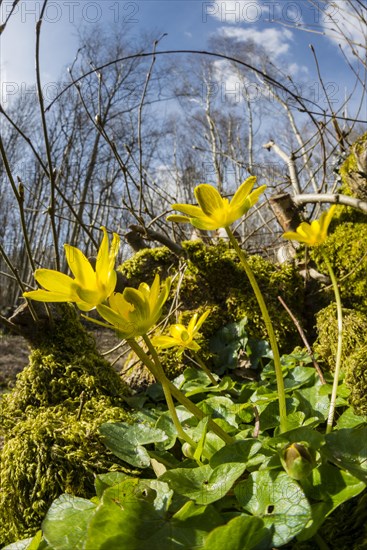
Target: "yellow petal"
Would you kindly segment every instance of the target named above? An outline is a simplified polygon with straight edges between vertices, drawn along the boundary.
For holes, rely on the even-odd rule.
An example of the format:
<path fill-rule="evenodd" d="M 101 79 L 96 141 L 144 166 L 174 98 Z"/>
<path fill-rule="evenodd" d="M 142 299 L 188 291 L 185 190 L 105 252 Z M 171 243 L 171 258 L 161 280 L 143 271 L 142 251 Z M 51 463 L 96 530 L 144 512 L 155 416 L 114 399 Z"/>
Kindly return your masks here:
<path fill-rule="evenodd" d="M 193 340 L 191 340 L 185 344 L 185 346 L 186 348 L 192 350 L 192 351 L 196 351 L 200 350 L 200 347 L 198 343 Z"/>
<path fill-rule="evenodd" d="M 183 335 L 188 334 L 188 332 L 185 326 L 181 324 L 175 324 L 170 326 L 170 333 L 174 339 L 178 340 L 179 343 L 183 338 Z"/>
<path fill-rule="evenodd" d="M 81 251 L 75 247 L 74 247 L 65 243 L 64 247 L 67 260 L 69 266 L 77 282 L 83 287 L 92 288 L 96 286 L 96 276 L 94 271 L 89 261 Z"/>
<path fill-rule="evenodd" d="M 104 297 L 102 301 L 104 301 L 112 295 L 115 290 L 117 279 L 117 274 L 114 270 L 112 271 L 111 271 L 109 275 L 106 283 L 103 287 L 103 293 Z"/>
<path fill-rule="evenodd" d="M 210 314 L 210 310 L 207 310 L 201 315 L 194 329 L 194 332 L 197 333 L 209 315 Z"/>
<path fill-rule="evenodd" d="M 320 224 L 323 240 L 325 240 L 327 236 L 328 227 L 329 227 L 331 221 L 337 207 L 337 205 L 332 205 L 328 211 L 321 214 L 320 220 Z"/>
<path fill-rule="evenodd" d="M 210 217 L 214 212 L 223 208 L 223 200 L 221 196 L 217 190 L 212 185 L 206 184 L 201 184 L 195 188 L 194 192 L 196 199 L 205 215 Z"/>
<path fill-rule="evenodd" d="M 113 325 L 113 326 L 119 333 L 122 337 L 127 339 L 135 337 L 137 334 L 137 328 L 136 324 L 132 322 L 128 322 L 123 319 L 109 307 L 102 304 L 97 305 L 97 310 L 101 317 Z"/>
<path fill-rule="evenodd" d="M 190 217 L 199 217 L 203 215 L 203 212 L 200 207 L 194 205 L 184 204 L 173 204 L 171 209 L 177 210 Z"/>
<path fill-rule="evenodd" d="M 70 277 L 66 275 L 55 270 L 45 269 L 37 269 L 34 274 L 35 280 L 47 290 L 70 296 L 70 297 L 75 296 L 75 284 L 74 280 Z"/>
<path fill-rule="evenodd" d="M 77 290 L 77 294 L 80 300 L 93 307 L 100 303 L 104 301 L 104 296 L 102 295 L 101 294 L 99 290 L 91 290 L 81 287 L 80 286 Z"/>
<path fill-rule="evenodd" d="M 120 244 L 120 238 L 118 234 L 114 233 L 113 234 L 109 256 L 110 256 L 110 261 L 109 270 L 111 271 L 114 267 L 117 255 L 119 250 Z"/>
<path fill-rule="evenodd" d="M 114 293 L 109 297 L 109 301 L 111 308 L 123 318 L 127 319 L 130 312 L 134 311 L 134 306 L 125 300 L 123 294 L 119 293 Z"/>
<path fill-rule="evenodd" d="M 287 232 L 283 234 L 282 237 L 289 240 L 294 240 L 296 241 L 305 243 L 309 241 L 308 240 L 307 237 L 301 235 L 297 232 Z"/>
<path fill-rule="evenodd" d="M 179 223 L 190 223 L 190 218 L 186 216 L 176 215 L 175 214 L 167 216 L 166 220 L 170 222 Z"/>
<path fill-rule="evenodd" d="M 201 218 L 192 218 L 189 220 L 192 225 L 197 228 L 203 230 L 214 230 L 218 229 L 223 226 L 221 222 L 207 216 L 205 218 L 204 216 Z"/>
<path fill-rule="evenodd" d="M 143 322 L 150 318 L 150 314 L 149 303 L 142 293 L 142 292 L 133 288 L 128 287 L 124 289 L 123 296 L 125 300 L 134 306 L 134 309 L 132 313 L 137 322 Z"/>
<path fill-rule="evenodd" d="M 70 302 L 75 301 L 74 297 L 72 298 L 67 295 L 63 293 L 52 292 L 45 290 L 40 289 L 34 291 L 24 292 L 23 295 L 25 298 L 30 299 L 37 301 L 48 302 Z"/>
<path fill-rule="evenodd" d="M 248 208 L 250 208 L 259 201 L 258 200 L 260 196 L 265 190 L 267 186 L 266 185 L 262 185 L 264 186 L 261 186 L 257 189 L 251 193 L 247 199 L 248 203 Z"/>
<path fill-rule="evenodd" d="M 256 176 L 251 176 L 245 180 L 237 190 L 232 199 L 230 203 L 231 208 L 241 208 L 241 207 L 251 191 L 256 181 Z"/>
<path fill-rule="evenodd" d="M 188 332 L 192 333 L 194 331 L 196 323 L 198 317 L 198 313 L 195 313 L 192 317 L 189 323 L 187 328 Z"/>
<path fill-rule="evenodd" d="M 100 227 L 104 234 L 98 253 L 97 257 L 95 270 L 97 278 L 99 284 L 103 284 L 103 282 L 107 280 L 109 269 L 109 253 L 108 236 L 107 231 L 105 227 Z"/>
<path fill-rule="evenodd" d="M 160 288 L 160 279 L 159 274 L 156 274 L 149 293 L 149 302 L 151 310 L 154 308 L 158 300 Z"/>
<path fill-rule="evenodd" d="M 154 345 L 163 349 L 167 349 L 171 347 L 177 346 L 177 342 L 175 339 L 168 336 L 159 336 L 155 338 L 152 341 Z"/>
<path fill-rule="evenodd" d="M 78 301 L 80 302 L 76 302 L 76 306 L 82 311 L 86 312 L 90 311 L 95 308 L 95 305 L 82 301 Z"/>
<path fill-rule="evenodd" d="M 171 285 L 171 279 L 169 276 L 165 281 L 165 282 L 162 286 L 162 288 L 155 305 L 155 308 L 157 315 L 158 318 L 160 315 L 161 310 L 168 297 L 170 291 Z"/>

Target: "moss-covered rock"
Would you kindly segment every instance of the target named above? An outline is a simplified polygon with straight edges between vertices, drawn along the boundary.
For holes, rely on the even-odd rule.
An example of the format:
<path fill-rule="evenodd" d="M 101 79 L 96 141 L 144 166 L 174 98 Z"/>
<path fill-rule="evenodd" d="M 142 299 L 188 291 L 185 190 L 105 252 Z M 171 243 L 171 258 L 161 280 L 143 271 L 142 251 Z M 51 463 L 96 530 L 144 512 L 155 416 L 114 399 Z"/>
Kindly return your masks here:
<path fill-rule="evenodd" d="M 353 310 L 343 309 L 343 341 L 342 350 L 341 367 L 345 375 L 345 383 L 350 390 L 349 400 L 356 414 L 365 415 L 367 414 L 367 336 L 367 316 L 360 312 Z M 314 346 L 314 350 L 319 354 L 329 369 L 333 371 L 335 367 L 338 333 L 336 307 L 334 303 L 320 311 L 317 317 L 317 321 L 318 339 Z"/>
<path fill-rule="evenodd" d="M 210 358 L 208 344 L 210 337 L 227 324 L 248 317 L 248 333 L 255 338 L 267 339 L 267 332 L 254 294 L 245 272 L 233 250 L 223 240 L 214 246 L 208 246 L 199 241 L 187 241 L 182 244 L 185 255 L 180 260 L 166 248 L 149 249 L 140 252 L 121 266 L 120 270 L 131 286 L 137 286 L 142 280 L 151 283 L 157 271 L 163 277 L 169 275 L 177 275 L 173 282 L 170 299 L 178 306 L 170 321 L 187 323 L 194 312 L 203 313 L 207 308 L 211 312 L 201 329 L 203 340 L 202 356 L 206 359 Z M 282 297 L 297 317 L 302 318 L 304 307 L 303 279 L 299 275 L 295 266 L 288 264 L 278 266 L 258 256 L 249 256 L 248 260 L 255 274 L 256 278 L 265 298 L 279 343 L 281 351 L 291 351 L 299 341 L 298 334 L 293 322 L 279 303 L 278 294 Z M 173 349 L 162 353 L 162 362 L 170 376 L 176 375 L 182 364 L 182 360 Z"/>
<path fill-rule="evenodd" d="M 338 333 L 336 304 L 331 304 L 318 313 L 316 318 L 318 338 L 314 345 L 314 349 L 325 363 L 330 371 L 333 371 L 335 367 L 335 360 L 337 349 Z M 352 351 L 359 349 L 367 342 L 367 317 L 363 314 L 354 310 L 343 308 L 343 337 L 342 356 L 341 360 L 342 368 Z"/>
<path fill-rule="evenodd" d="M 322 254 L 326 254 L 333 268 L 337 279 L 343 305 L 349 308 L 354 308 L 361 311 L 367 312 L 367 278 L 366 274 L 367 256 L 367 216 L 362 213 L 363 221 L 356 222 L 348 221 L 342 217 L 336 220 L 337 224 L 332 226 L 328 238 L 322 248 L 311 250 L 311 257 L 316 261 L 317 267 L 322 272 L 327 273 Z"/>
<path fill-rule="evenodd" d="M 97 352 L 95 342 L 81 325 L 73 309 L 67 307 L 54 325 L 38 335 L 36 347 L 32 351 L 29 364 L 18 377 L 15 387 L 2 397 L 0 404 L 1 434 L 5 439 L 0 459 L 0 542 L 4 544 L 34 534 L 52 501 L 63 492 L 68 492 L 84 497 L 94 496 L 93 486 L 95 474 L 117 469 L 128 472 L 126 465 L 106 449 L 97 429 L 103 422 L 128 420 L 122 396 L 127 391 L 119 376 L 113 369 Z"/>
<path fill-rule="evenodd" d="M 350 390 L 350 395 L 349 399 L 350 403 L 353 407 L 355 413 L 359 415 L 367 415 L 367 336 L 366 334 L 365 344 L 353 351 L 345 361 L 345 372 L 346 370 L 345 382 Z"/>

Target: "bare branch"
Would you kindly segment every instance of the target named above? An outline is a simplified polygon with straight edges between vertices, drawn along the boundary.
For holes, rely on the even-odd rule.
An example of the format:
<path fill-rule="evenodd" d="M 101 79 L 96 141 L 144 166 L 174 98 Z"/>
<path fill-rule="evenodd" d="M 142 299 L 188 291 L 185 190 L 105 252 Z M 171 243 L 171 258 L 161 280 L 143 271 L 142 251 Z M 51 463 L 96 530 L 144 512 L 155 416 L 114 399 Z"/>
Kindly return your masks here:
<path fill-rule="evenodd" d="M 367 214 L 367 202 L 354 197 L 352 197 L 340 194 L 334 194 L 326 193 L 324 194 L 302 194 L 296 195 L 292 197 L 293 201 L 297 204 L 318 203 L 323 203 L 338 204 L 352 207 L 358 210 Z"/>

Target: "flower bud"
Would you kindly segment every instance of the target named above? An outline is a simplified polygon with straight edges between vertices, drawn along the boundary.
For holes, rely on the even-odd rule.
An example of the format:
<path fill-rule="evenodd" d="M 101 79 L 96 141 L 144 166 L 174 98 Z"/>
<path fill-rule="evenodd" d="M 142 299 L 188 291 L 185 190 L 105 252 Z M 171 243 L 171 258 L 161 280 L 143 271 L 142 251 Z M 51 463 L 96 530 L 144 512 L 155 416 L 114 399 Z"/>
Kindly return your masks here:
<path fill-rule="evenodd" d="M 280 457 L 283 466 L 288 475 L 294 479 L 299 480 L 309 475 L 309 474 L 315 466 L 315 452 L 306 445 L 308 444 L 292 443 L 283 450 Z"/>
<path fill-rule="evenodd" d="M 192 459 L 194 458 L 195 448 L 191 446 L 188 442 L 185 442 L 182 446 L 182 452 L 185 457 Z"/>

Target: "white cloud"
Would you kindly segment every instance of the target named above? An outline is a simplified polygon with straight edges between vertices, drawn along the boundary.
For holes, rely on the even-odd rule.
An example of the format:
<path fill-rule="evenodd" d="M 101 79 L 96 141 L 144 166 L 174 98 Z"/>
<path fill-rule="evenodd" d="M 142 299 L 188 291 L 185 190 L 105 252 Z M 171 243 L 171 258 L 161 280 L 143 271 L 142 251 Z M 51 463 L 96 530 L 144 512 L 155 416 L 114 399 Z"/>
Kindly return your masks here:
<path fill-rule="evenodd" d="M 233 27 L 221 27 L 218 32 L 221 36 L 234 39 L 238 42 L 243 42 L 250 40 L 264 48 L 266 52 L 272 55 L 272 57 L 278 57 L 281 55 L 286 54 L 289 50 L 290 42 L 293 38 L 293 35 L 291 31 L 287 29 L 281 29 L 269 28 L 262 30 L 258 30 L 253 28 L 249 29 L 245 29 L 231 26 Z"/>

